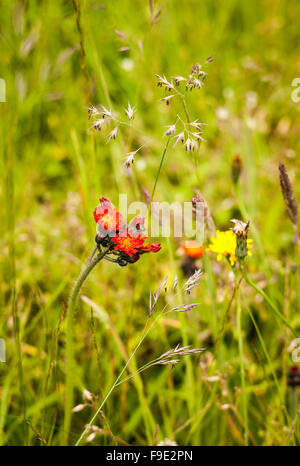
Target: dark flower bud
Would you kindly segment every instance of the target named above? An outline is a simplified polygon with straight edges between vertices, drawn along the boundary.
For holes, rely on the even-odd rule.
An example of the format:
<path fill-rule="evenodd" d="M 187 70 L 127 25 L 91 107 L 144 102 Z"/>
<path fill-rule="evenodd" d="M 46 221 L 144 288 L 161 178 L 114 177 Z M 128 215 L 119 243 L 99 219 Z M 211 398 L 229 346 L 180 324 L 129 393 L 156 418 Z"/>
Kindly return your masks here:
<path fill-rule="evenodd" d="M 231 172 L 232 179 L 234 184 L 238 184 L 237 183 L 240 177 L 243 166 L 243 162 L 242 158 L 239 154 L 235 154 L 232 159 Z"/>
<path fill-rule="evenodd" d="M 250 222 L 249 221 L 246 223 L 239 220 L 234 219 L 230 220 L 236 225 L 232 228 L 232 230 L 236 236 L 236 249 L 235 254 L 238 260 L 243 260 L 248 254 L 247 239 L 249 227 Z"/>
<path fill-rule="evenodd" d="M 117 264 L 118 262 L 119 266 L 123 267 L 127 265 L 127 260 L 119 256 L 117 259 Z"/>
<path fill-rule="evenodd" d="M 95 242 L 99 245 L 103 244 L 103 242 L 105 238 L 101 237 L 97 234 L 95 238 Z"/>

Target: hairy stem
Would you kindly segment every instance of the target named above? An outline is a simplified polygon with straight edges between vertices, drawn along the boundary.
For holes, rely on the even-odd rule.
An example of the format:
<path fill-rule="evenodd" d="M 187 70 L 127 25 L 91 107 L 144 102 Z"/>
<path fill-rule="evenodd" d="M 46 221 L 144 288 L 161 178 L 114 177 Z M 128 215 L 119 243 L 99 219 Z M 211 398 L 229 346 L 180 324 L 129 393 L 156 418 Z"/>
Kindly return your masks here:
<path fill-rule="evenodd" d="M 105 255 L 108 251 L 108 247 L 100 252 L 97 256 L 88 261 L 87 265 L 82 270 L 77 280 L 76 281 L 70 296 L 68 305 L 67 314 L 66 346 L 66 401 L 65 410 L 63 443 L 67 445 L 71 422 L 72 410 L 74 398 L 74 381 L 75 377 L 74 370 L 75 372 L 74 353 L 73 330 L 73 321 L 74 313 L 80 290 L 83 284 L 92 270 Z"/>

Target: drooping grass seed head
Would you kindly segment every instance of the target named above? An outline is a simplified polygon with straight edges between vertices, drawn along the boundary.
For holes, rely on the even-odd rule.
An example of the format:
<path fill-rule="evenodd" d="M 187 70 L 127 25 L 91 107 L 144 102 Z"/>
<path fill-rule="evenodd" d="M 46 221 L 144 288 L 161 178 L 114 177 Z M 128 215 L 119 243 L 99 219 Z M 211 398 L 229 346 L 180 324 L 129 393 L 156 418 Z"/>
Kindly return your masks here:
<path fill-rule="evenodd" d="M 131 168 L 130 167 L 134 162 L 137 151 L 133 151 L 128 153 L 124 156 L 126 157 L 124 163 L 121 165 L 127 168 Z"/>
<path fill-rule="evenodd" d="M 194 152 L 198 147 L 198 143 L 192 138 L 188 137 L 184 145 L 185 145 L 186 150 L 187 152 L 192 151 Z"/>
<path fill-rule="evenodd" d="M 169 95 L 162 98 L 160 100 L 166 103 L 166 105 L 169 105 L 171 99 L 175 97 L 175 94 L 171 95 Z"/>
<path fill-rule="evenodd" d="M 185 81 L 187 81 L 187 79 L 181 76 L 176 76 L 171 78 L 174 79 L 175 85 L 178 86 L 179 86 L 180 82 Z"/>
<path fill-rule="evenodd" d="M 114 139 L 115 140 L 117 135 L 118 129 L 118 127 L 115 127 L 110 133 L 107 140 L 107 144 L 110 140 Z"/>
<path fill-rule="evenodd" d="M 175 140 L 174 146 L 176 146 L 180 140 L 183 145 L 185 138 L 185 131 L 182 131 L 182 132 L 176 135 L 175 136 L 176 139 Z"/>
<path fill-rule="evenodd" d="M 191 91 L 195 88 L 201 89 L 203 86 L 204 81 L 206 76 L 206 72 L 202 70 L 202 66 L 199 62 L 197 63 L 191 67 L 191 72 L 187 81 L 186 86 L 186 91 Z"/>
<path fill-rule="evenodd" d="M 164 134 L 164 136 L 170 136 L 174 134 L 175 134 L 176 130 L 176 125 L 173 125 L 169 126 L 167 130 Z"/>
<path fill-rule="evenodd" d="M 157 74 L 154 75 L 158 78 L 158 81 L 157 86 L 160 87 L 164 88 L 165 91 L 172 91 L 170 90 L 175 88 L 174 87 L 172 80 L 171 82 L 167 80 L 165 76 L 162 77 Z"/>
<path fill-rule="evenodd" d="M 94 123 L 90 128 L 94 128 L 96 130 L 100 132 L 104 123 L 104 121 L 101 117 L 101 119 L 96 119 Z"/>
<path fill-rule="evenodd" d="M 125 113 L 130 121 L 131 120 L 134 118 L 134 113 L 135 115 L 136 111 L 135 107 L 131 107 L 130 103 L 128 101 L 128 106 L 126 110 L 125 108 Z"/>

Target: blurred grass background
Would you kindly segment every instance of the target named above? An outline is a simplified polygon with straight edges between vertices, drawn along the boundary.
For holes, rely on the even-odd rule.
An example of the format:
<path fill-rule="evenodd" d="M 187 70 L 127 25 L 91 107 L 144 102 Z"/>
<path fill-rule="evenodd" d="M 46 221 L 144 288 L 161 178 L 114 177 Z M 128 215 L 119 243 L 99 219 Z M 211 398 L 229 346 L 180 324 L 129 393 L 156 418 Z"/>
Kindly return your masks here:
<path fill-rule="evenodd" d="M 117 203 L 119 192 L 128 193 L 128 202 L 143 200 L 142 187 L 151 193 L 165 143 L 162 135 L 181 109 L 171 102 L 169 107 L 159 100 L 166 94 L 156 86 L 156 75 L 188 75 L 191 66 L 213 54 L 204 88 L 188 94 L 187 102 L 192 118 L 207 123 L 199 153 L 186 153 L 181 145 L 168 149 L 154 198 L 161 201 L 190 201 L 197 187 L 206 199 L 218 229 L 228 229 L 230 218 L 248 216 L 256 233 L 253 257 L 247 261 L 249 273 L 277 304 L 294 329 L 300 326 L 299 258 L 279 186 L 277 162 L 284 161 L 294 185 L 296 199 L 300 199 L 299 172 L 299 104 L 291 100 L 293 78 L 300 77 L 298 1 L 258 0 L 254 2 L 178 1 L 153 2 L 153 12 L 148 1 L 79 1 L 77 14 L 72 1 L 27 1 L 1 2 L 1 44 L 0 77 L 6 81 L 6 102 L 1 103 L 1 265 L 1 294 L 0 337 L 6 339 L 7 363 L 0 363 L 0 444 L 16 445 L 61 444 L 63 440 L 65 369 L 65 321 L 58 327 L 72 284 L 93 247 L 95 228 L 92 212 L 102 195 Z M 159 366 L 118 387 L 103 408 L 108 425 L 90 444 L 113 444 L 111 433 L 129 443 L 143 445 L 167 438 L 181 445 L 241 445 L 245 443 L 235 306 L 230 310 L 222 340 L 216 350 L 215 341 L 234 286 L 228 267 L 207 256 L 197 264 L 205 271 L 200 285 L 188 300 L 202 304 L 182 319 L 173 316 L 160 322 L 145 340 L 132 365 L 138 367 L 183 341 L 208 351 L 177 365 L 174 370 Z M 185 282 L 177 241 L 161 239 L 162 252 L 144 257 L 137 264 L 123 268 L 107 262 L 100 264 L 89 278 L 81 294 L 87 297 L 79 302 L 75 319 L 76 379 L 76 404 L 82 403 L 83 387 L 103 398 L 139 340 L 148 314 L 149 290 L 155 291 L 165 276 Z M 286 373 L 292 362 L 288 348 L 294 337 L 270 312 L 263 301 L 246 284 L 242 284 L 242 318 L 250 445 L 283 445 L 299 443 L 299 422 L 290 402 L 298 394 L 286 386 Z M 88 132 L 87 105 L 100 103 L 123 114 L 128 101 L 138 109 L 131 129 L 107 145 L 102 133 Z M 69 443 L 75 443 L 94 411 L 87 408 L 73 415 Z M 238 199 L 231 178 L 231 160 L 237 152 L 244 158 Z M 129 174 L 121 168 L 125 154 L 143 145 Z M 181 302 L 169 292 L 161 298 L 161 306 Z M 246 309 L 250 308 L 263 337 L 264 349 Z M 100 350 L 100 371 L 93 339 L 93 332 Z M 279 377 L 279 395 L 271 372 Z M 91 300 L 95 319 L 94 330 L 91 324 Z"/>

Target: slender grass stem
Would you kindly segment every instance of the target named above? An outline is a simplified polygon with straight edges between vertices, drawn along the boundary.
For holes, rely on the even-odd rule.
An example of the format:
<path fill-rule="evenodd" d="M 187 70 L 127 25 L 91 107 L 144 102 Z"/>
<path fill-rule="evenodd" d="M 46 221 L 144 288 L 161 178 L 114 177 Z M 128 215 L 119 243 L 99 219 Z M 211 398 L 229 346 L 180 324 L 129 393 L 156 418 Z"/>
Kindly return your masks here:
<path fill-rule="evenodd" d="M 16 351 L 20 393 L 20 405 L 23 415 L 23 421 L 26 431 L 26 445 L 28 440 L 28 430 L 26 422 L 26 405 L 23 367 L 20 332 L 20 322 L 18 310 L 16 285 L 17 279 L 16 268 L 15 233 L 15 167 L 14 144 L 15 135 L 19 116 L 19 106 L 17 106 L 15 113 L 14 119 L 11 126 L 12 130 L 8 133 L 7 144 L 5 173 L 6 172 L 4 180 L 6 189 L 6 196 L 5 200 L 6 202 L 8 215 L 7 219 L 8 241 L 8 263 L 9 277 L 11 285 L 11 305 L 13 321 L 13 327 Z"/>
<path fill-rule="evenodd" d="M 295 337 L 297 337 L 297 335 L 295 331 L 276 306 L 266 294 L 266 293 L 257 286 L 248 276 L 246 272 L 243 264 L 241 264 L 241 271 L 245 280 L 254 290 L 260 294 L 269 305 L 276 316 L 288 327 Z"/>
<path fill-rule="evenodd" d="M 266 347 L 263 337 L 256 322 L 252 312 L 250 308 L 247 306 L 246 308 L 249 315 L 251 319 L 256 331 L 262 347 L 263 351 L 265 355 L 270 368 L 270 370 L 276 386 L 280 400 L 281 405 L 285 414 L 287 421 L 288 419 L 288 414 L 285 406 L 285 402 L 283 397 L 282 396 L 277 376 L 273 368 L 271 359 Z"/>
<path fill-rule="evenodd" d="M 148 326 L 148 321 L 147 321 L 141 338 L 139 342 L 135 348 L 132 354 L 127 361 L 120 373 L 111 387 L 107 393 L 105 397 L 95 413 L 89 422 L 88 425 L 89 426 L 93 425 L 94 422 L 109 397 L 118 384 L 123 374 L 127 368 L 135 354 L 138 349 L 152 328 L 157 319 L 155 319 L 155 320 L 149 328 L 147 328 Z M 75 446 L 81 445 L 80 444 L 83 438 L 88 430 L 87 426 L 83 431 L 75 444 Z"/>
<path fill-rule="evenodd" d="M 149 318 L 146 323 L 141 337 L 133 352 L 129 358 L 121 371 L 98 408 L 96 412 L 90 420 L 87 426 L 83 431 L 74 446 L 78 446 L 87 432 L 89 426 L 93 425 L 93 424 L 99 413 L 102 409 L 107 400 L 113 391 L 120 383 L 121 378 L 139 348 L 145 339 L 156 323 L 162 316 L 167 314 L 173 310 L 167 311 L 166 312 L 164 308 L 163 311 L 155 318 L 153 322 L 149 325 Z M 124 381 L 127 379 L 125 377 Z"/>
<path fill-rule="evenodd" d="M 108 248 L 102 250 L 99 254 L 87 262 L 87 265 L 84 267 L 76 281 L 70 296 L 67 313 L 66 347 L 66 397 L 65 410 L 63 443 L 67 445 L 70 428 L 74 396 L 74 388 L 75 370 L 74 353 L 73 330 L 73 321 L 74 313 L 80 290 L 83 284 L 92 270 L 105 255 L 108 251 Z"/>
<path fill-rule="evenodd" d="M 180 99 L 182 103 L 184 110 L 187 120 L 188 124 L 190 123 L 190 118 L 187 106 L 185 100 L 184 96 L 179 92 L 176 91 L 176 92 Z"/>
<path fill-rule="evenodd" d="M 89 105 L 90 103 L 90 97 L 89 76 L 88 69 L 86 60 L 86 56 L 84 44 L 84 33 L 81 19 L 82 13 L 81 8 L 82 10 L 82 5 L 80 1 L 72 0 L 73 2 L 74 9 L 76 13 L 76 24 L 79 36 L 80 54 L 80 63 L 83 76 L 84 80 L 84 92 L 86 104 Z"/>
<path fill-rule="evenodd" d="M 89 427 L 92 425 L 102 409 L 107 400 L 113 391 L 117 386 L 121 384 L 121 380 L 122 376 L 141 345 L 147 336 L 158 321 L 162 316 L 165 316 L 174 311 L 172 310 L 174 309 L 166 310 L 166 305 L 161 312 L 157 316 L 149 326 L 149 317 L 147 320 L 142 333 L 140 340 L 136 346 L 133 352 L 126 362 L 123 368 L 119 374 L 95 413 L 90 420 L 86 427 L 83 431 L 74 446 L 78 446 L 87 432 Z M 138 375 L 139 369 L 138 371 L 133 375 Z M 127 380 L 127 378 L 124 378 L 123 382 Z"/>
<path fill-rule="evenodd" d="M 217 350 L 221 341 L 225 329 L 226 321 L 228 316 L 233 302 L 237 291 L 243 278 L 240 278 L 239 282 L 236 284 L 232 293 L 230 300 L 228 304 L 222 320 L 221 324 L 217 337 L 215 344 L 215 350 L 217 353 Z"/>
<path fill-rule="evenodd" d="M 243 354 L 243 348 L 242 325 L 242 310 L 240 300 L 240 291 L 239 287 L 240 281 L 237 285 L 236 292 L 237 314 L 237 324 L 238 344 L 239 348 L 240 370 L 241 375 L 242 395 L 243 412 L 244 424 L 244 429 L 245 427 L 244 433 L 245 445 L 247 446 L 249 442 L 248 423 L 248 417 L 247 398 L 246 387 L 245 374 L 245 370 Z"/>
<path fill-rule="evenodd" d="M 152 192 L 150 201 L 149 205 L 151 210 L 151 205 L 153 200 L 156 189 L 156 188 L 160 174 L 161 170 L 164 160 L 167 149 L 169 144 L 170 138 L 169 136 L 166 145 L 164 149 L 160 163 L 160 164 L 156 177 L 154 185 Z"/>

